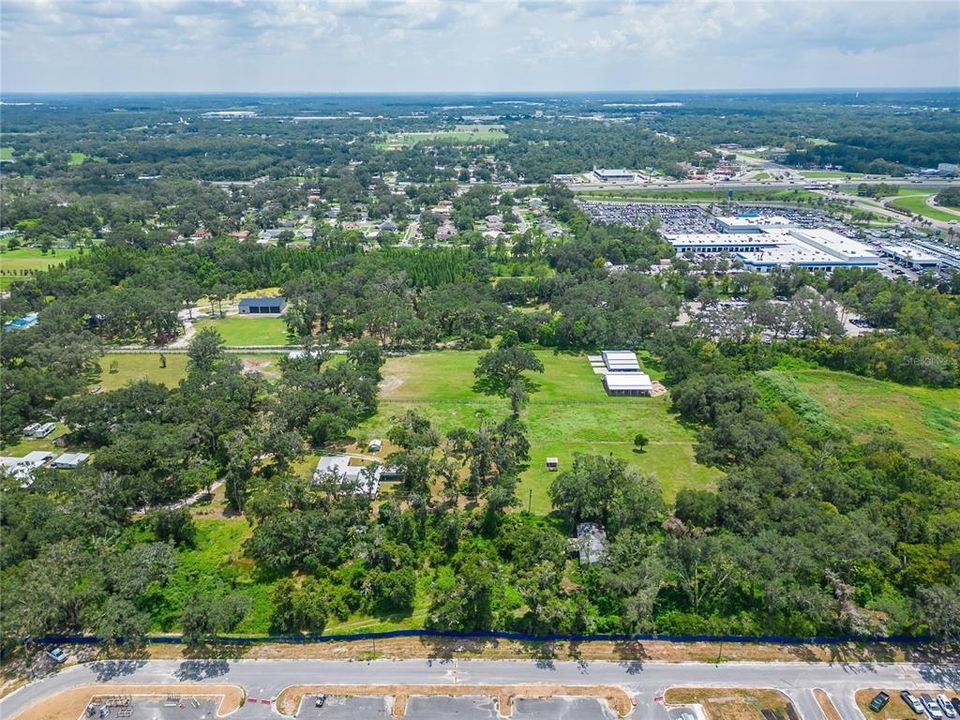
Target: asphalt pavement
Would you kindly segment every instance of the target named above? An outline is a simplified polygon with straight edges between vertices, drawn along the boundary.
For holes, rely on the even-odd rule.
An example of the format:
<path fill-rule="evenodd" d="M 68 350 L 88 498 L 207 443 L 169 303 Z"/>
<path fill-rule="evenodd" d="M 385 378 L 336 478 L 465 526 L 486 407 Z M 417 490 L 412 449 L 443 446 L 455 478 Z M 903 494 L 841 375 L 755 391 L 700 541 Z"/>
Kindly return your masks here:
<path fill-rule="evenodd" d="M 772 688 L 787 692 L 805 720 L 821 720 L 822 716 L 810 690 L 821 687 L 831 695 L 844 720 L 863 719 L 853 700 L 856 689 L 878 687 L 917 689 L 922 688 L 960 689 L 960 664 L 834 663 L 695 663 L 486 660 L 385 660 L 367 661 L 281 660 L 162 660 L 100 661 L 69 667 L 18 690 L 0 700 L 0 717 L 10 718 L 49 694 L 89 683 L 168 684 L 172 682 L 231 683 L 242 686 L 250 697 L 275 698 L 284 688 L 296 684 L 430 684 L 439 686 L 469 684 L 505 685 L 543 683 L 580 686 L 616 684 L 635 696 L 638 703 L 633 718 L 670 718 L 661 701 L 665 689 L 676 686 Z M 237 714 L 245 718 L 245 708 Z"/>

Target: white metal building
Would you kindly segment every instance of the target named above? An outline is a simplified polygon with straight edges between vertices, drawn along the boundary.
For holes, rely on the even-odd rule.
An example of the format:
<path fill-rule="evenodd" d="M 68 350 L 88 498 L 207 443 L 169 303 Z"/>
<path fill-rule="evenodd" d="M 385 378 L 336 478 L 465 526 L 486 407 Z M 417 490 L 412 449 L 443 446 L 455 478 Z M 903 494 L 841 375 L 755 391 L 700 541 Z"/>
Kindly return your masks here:
<path fill-rule="evenodd" d="M 604 376 L 603 382 L 608 394 L 622 396 L 634 396 L 649 395 L 654 387 L 648 374 L 641 372 L 624 372 L 622 373 L 609 373 Z"/>
<path fill-rule="evenodd" d="M 604 365 L 608 373 L 638 373 L 641 369 L 635 353 L 630 351 L 613 350 L 609 351 L 605 350 L 602 354 Z"/>
<path fill-rule="evenodd" d="M 594 168 L 593 172 L 594 176 L 601 182 L 634 182 L 637 176 L 631 171 L 623 168 L 617 169 Z"/>
<path fill-rule="evenodd" d="M 715 218 L 715 223 L 720 231 L 724 233 L 759 233 L 769 229 L 786 229 L 796 227 L 796 223 L 782 216 L 776 215 L 750 215 L 748 216 L 719 216 Z"/>
<path fill-rule="evenodd" d="M 64 453 L 50 462 L 50 467 L 57 469 L 77 469 L 88 461 L 90 455 L 86 453 Z"/>
<path fill-rule="evenodd" d="M 349 456 L 325 456 L 320 458 L 313 475 L 314 482 L 318 483 L 325 477 L 334 477 L 340 482 L 357 483 L 357 492 L 368 494 L 373 497 L 378 494 L 382 469 L 379 465 L 375 467 L 351 465 Z"/>

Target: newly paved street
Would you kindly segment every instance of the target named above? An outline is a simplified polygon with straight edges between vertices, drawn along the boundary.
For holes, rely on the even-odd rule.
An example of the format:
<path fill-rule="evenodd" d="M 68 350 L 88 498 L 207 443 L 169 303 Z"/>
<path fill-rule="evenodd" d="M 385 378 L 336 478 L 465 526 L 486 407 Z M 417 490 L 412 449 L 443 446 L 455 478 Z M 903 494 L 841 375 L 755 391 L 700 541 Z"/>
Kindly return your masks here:
<path fill-rule="evenodd" d="M 0 700 L 0 717 L 8 718 L 50 693 L 89 683 L 102 682 L 149 684 L 176 681 L 191 682 L 234 683 L 244 687 L 250 697 L 274 698 L 286 687 L 296 684 L 490 684 L 551 683 L 569 685 L 619 685 L 637 697 L 637 707 L 632 717 L 664 719 L 670 717 L 658 699 L 669 686 L 763 687 L 783 690 L 793 699 L 804 720 L 821 720 L 822 716 L 810 690 L 821 687 L 831 694 L 844 720 L 861 720 L 853 699 L 857 688 L 878 687 L 960 689 L 960 665 L 855 663 L 847 664 L 804 663 L 725 663 L 714 665 L 701 663 L 526 661 L 465 660 L 384 660 L 365 662 L 302 660 L 218 660 L 152 661 L 101 661 L 72 667 L 28 686 Z M 263 717 L 263 708 L 244 707 L 236 717 Z"/>

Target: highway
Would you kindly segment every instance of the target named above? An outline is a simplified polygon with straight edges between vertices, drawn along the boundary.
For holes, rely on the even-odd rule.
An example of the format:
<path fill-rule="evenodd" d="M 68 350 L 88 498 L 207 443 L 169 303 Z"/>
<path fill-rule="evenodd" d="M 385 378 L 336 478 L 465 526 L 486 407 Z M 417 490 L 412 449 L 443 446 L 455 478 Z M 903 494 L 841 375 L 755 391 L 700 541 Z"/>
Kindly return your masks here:
<path fill-rule="evenodd" d="M 571 685 L 619 685 L 636 696 L 638 706 L 631 717 L 661 719 L 669 717 L 659 698 L 668 687 L 680 686 L 772 688 L 784 691 L 793 699 L 804 720 L 824 720 L 811 689 L 822 688 L 830 694 L 844 720 L 863 720 L 853 700 L 856 689 L 878 687 L 901 689 L 934 688 L 955 691 L 960 685 L 960 664 L 828 663 L 734 663 L 586 662 L 539 660 L 378 660 L 370 662 L 299 660 L 133 660 L 93 662 L 69 667 L 26 686 L 0 700 L 0 717 L 11 717 L 47 695 L 90 683 L 167 684 L 172 682 L 231 683 L 242 686 L 250 697 L 274 698 L 286 687 L 296 684 L 486 684 L 553 683 Z"/>

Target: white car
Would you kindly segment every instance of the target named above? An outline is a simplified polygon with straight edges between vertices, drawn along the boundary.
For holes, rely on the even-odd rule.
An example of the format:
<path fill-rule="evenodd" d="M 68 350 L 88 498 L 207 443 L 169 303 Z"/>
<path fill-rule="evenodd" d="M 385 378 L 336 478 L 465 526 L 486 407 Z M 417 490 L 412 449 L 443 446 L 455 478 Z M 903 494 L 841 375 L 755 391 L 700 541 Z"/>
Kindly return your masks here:
<path fill-rule="evenodd" d="M 68 657 L 67 653 L 60 647 L 57 647 L 44 652 L 50 658 L 59 664 L 65 662 Z"/>
<path fill-rule="evenodd" d="M 948 697 L 943 694 L 938 694 L 936 699 L 947 718 L 957 718 L 957 713 Z"/>
<path fill-rule="evenodd" d="M 928 714 L 934 720 L 943 720 L 944 715 L 938 703 L 926 694 L 922 694 L 921 699 Z"/>

